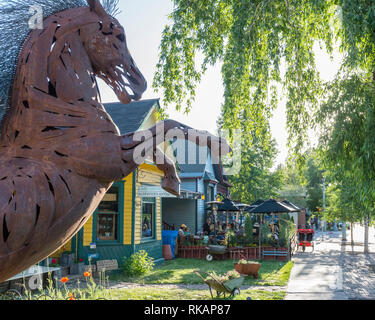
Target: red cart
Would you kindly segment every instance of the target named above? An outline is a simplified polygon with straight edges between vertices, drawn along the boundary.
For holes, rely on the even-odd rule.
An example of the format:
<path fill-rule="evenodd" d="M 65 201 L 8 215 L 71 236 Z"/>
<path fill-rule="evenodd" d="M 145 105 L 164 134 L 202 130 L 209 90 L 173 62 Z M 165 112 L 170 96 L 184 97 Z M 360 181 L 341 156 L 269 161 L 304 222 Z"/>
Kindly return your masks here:
<path fill-rule="evenodd" d="M 312 229 L 299 229 L 297 230 L 298 244 L 298 248 L 301 247 L 302 247 L 302 251 L 305 252 L 305 248 L 307 247 L 311 247 L 313 252 L 314 250 L 314 241 L 313 243 L 314 230 Z"/>

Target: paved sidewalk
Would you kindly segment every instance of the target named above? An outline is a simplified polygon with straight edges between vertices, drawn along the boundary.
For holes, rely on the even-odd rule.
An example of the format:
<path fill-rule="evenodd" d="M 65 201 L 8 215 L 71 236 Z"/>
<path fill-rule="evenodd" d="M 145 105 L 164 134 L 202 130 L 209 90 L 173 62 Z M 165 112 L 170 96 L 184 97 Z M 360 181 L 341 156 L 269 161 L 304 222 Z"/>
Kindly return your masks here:
<path fill-rule="evenodd" d="M 370 237 L 370 254 L 363 254 L 363 231 L 358 224 L 355 228 L 354 236 L 355 246 L 350 246 L 350 231 L 347 232 L 347 242 L 342 242 L 341 232 L 335 232 L 317 233 L 314 238 L 315 242 L 315 249 L 313 253 L 310 248 L 306 248 L 306 252 L 298 252 L 293 256 L 294 265 L 288 285 L 287 290 L 286 300 L 337 300 L 360 299 L 375 299 L 375 243 L 374 230 L 371 230 Z"/>
<path fill-rule="evenodd" d="M 285 300 L 346 300 L 347 297 L 343 290 L 342 283 L 342 269 L 340 265 L 341 241 L 339 237 L 339 232 L 333 233 L 317 233 L 314 238 L 315 246 L 314 253 L 311 248 L 306 248 L 306 252 L 299 252 L 294 255 L 293 259 L 294 263 L 287 289 L 287 294 Z"/>
<path fill-rule="evenodd" d="M 370 227 L 369 238 L 369 254 L 363 254 L 364 247 L 363 242 L 364 228 L 357 224 L 353 230 L 354 245 L 351 244 L 351 238 L 350 231 L 347 232 L 347 241 L 343 243 L 341 260 L 340 261 L 343 269 L 344 283 L 343 282 L 344 291 L 349 299 L 361 300 L 366 299 L 375 300 L 375 229 Z"/>

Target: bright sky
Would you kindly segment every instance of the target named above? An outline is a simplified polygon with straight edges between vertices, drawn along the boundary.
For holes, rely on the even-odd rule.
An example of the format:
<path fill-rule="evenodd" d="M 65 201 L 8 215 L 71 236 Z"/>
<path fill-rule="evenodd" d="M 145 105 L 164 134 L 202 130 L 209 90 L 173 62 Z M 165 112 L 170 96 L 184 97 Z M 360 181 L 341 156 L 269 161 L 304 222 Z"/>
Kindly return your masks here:
<path fill-rule="evenodd" d="M 159 98 L 161 97 L 152 90 L 152 82 L 158 60 L 159 48 L 162 32 L 165 26 L 168 22 L 168 15 L 172 12 L 173 6 L 171 0 L 146 0 L 128 1 L 120 0 L 120 7 L 122 12 L 117 18 L 124 27 L 126 32 L 128 47 L 137 65 L 147 80 L 149 85 L 147 90 L 142 99 Z M 176 120 L 191 126 L 197 129 L 206 130 L 212 133 L 216 132 L 217 127 L 216 123 L 220 113 L 224 92 L 222 84 L 220 65 L 208 69 L 202 81 L 197 89 L 196 99 L 191 111 L 187 116 L 174 110 L 173 105 L 169 106 L 168 113 L 172 119 Z M 278 144 L 279 154 L 276 161 L 275 166 L 280 163 L 284 163 L 287 157 L 287 152 L 286 143 L 287 139 L 285 105 L 285 99 L 280 98 L 281 102 L 279 107 L 274 113 L 271 123 L 271 131 Z M 317 49 L 317 61 L 318 69 L 324 80 L 332 80 L 338 69 L 339 62 L 339 58 L 335 58 L 332 62 L 329 57 L 321 51 Z M 108 102 L 119 101 L 114 94 L 104 83 L 99 81 L 101 90 L 102 97 L 104 102 Z M 311 135 L 313 141 L 314 134 Z"/>

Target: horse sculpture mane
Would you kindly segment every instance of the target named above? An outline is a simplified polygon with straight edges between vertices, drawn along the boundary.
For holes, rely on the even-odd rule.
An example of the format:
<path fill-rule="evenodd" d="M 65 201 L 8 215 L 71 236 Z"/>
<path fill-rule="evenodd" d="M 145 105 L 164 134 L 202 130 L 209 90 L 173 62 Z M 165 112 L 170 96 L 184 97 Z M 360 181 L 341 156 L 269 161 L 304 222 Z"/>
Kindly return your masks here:
<path fill-rule="evenodd" d="M 4 99 L 7 110 L 2 122 L 0 141 L 0 283 L 45 258 L 69 241 L 86 223 L 114 181 L 123 179 L 138 167 L 145 160 L 134 151 L 142 142 L 134 138 L 134 133 L 122 136 L 101 103 L 96 78 L 100 77 L 112 88 L 122 103 L 140 99 L 147 86 L 146 82 L 133 60 L 127 48 L 124 30 L 116 19 L 107 13 L 98 0 L 87 0 L 89 6 L 85 6 L 83 1 L 64 1 L 70 7 L 48 16 L 44 21 L 44 30 L 34 30 L 27 37 L 18 56 L 16 70 L 10 90 L 10 99 Z M 178 196 L 180 183 L 173 163 L 157 147 L 156 136 L 174 128 L 181 129 L 186 138 L 196 140 L 196 136 L 187 134 L 191 129 L 175 121 L 167 120 L 160 125 L 152 127 L 144 137 L 153 143 L 147 145 L 146 151 L 151 151 L 158 168 L 164 172 L 162 188 Z M 204 132 L 208 146 L 215 140 L 225 146 L 225 142 Z M 106 1 L 107 5 L 113 9 L 113 2 Z M 63 7 L 55 6 L 50 12 Z M 9 72 L 9 60 L 6 64 Z M 41 0 L 37 3 L 48 3 Z M 6 57 L 11 59 L 12 53 Z"/>
<path fill-rule="evenodd" d="M 56 13 L 74 8 L 87 6 L 86 0 L 66 0 L 62 1 L 44 0 L 4 0 L 0 2 L 0 41 L 1 45 L 0 54 L 0 123 L 9 106 L 10 93 L 16 71 L 18 56 L 23 44 L 30 32 L 29 21 L 31 17 L 30 9 L 36 6 L 42 8 L 43 17 L 46 18 Z M 109 15 L 115 16 L 119 13 L 118 4 L 118 0 L 102 0 L 104 8 Z"/>

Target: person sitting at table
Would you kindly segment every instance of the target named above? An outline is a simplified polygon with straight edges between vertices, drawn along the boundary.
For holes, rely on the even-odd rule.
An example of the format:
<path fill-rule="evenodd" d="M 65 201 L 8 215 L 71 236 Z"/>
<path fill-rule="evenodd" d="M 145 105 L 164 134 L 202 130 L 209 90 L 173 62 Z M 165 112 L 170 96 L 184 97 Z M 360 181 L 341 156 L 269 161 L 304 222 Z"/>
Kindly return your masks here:
<path fill-rule="evenodd" d="M 191 235 L 190 234 L 190 231 L 188 227 L 186 226 L 184 231 L 184 235 L 187 236 Z"/>
<path fill-rule="evenodd" d="M 210 226 L 210 231 L 209 236 L 215 236 L 215 228 L 213 224 Z"/>
<path fill-rule="evenodd" d="M 210 233 L 211 219 L 209 218 L 208 217 L 203 227 L 203 231 L 205 235 L 209 235 Z"/>
<path fill-rule="evenodd" d="M 227 227 L 226 223 L 223 223 L 222 225 L 222 229 L 224 233 L 227 231 Z"/>
<path fill-rule="evenodd" d="M 237 236 L 243 236 L 244 231 L 244 227 L 242 226 L 240 226 L 238 231 L 237 232 Z"/>
<path fill-rule="evenodd" d="M 218 221 L 216 225 L 216 229 L 217 233 L 221 234 L 223 231 L 222 226 L 220 221 Z"/>
<path fill-rule="evenodd" d="M 178 231 L 178 242 L 181 246 L 182 245 L 185 243 L 185 230 L 186 226 L 185 224 L 181 224 L 181 225 Z"/>
<path fill-rule="evenodd" d="M 186 225 L 184 224 L 183 223 L 180 227 L 179 232 L 178 230 L 178 234 L 181 238 L 181 236 L 184 236 L 185 232 Z"/>

